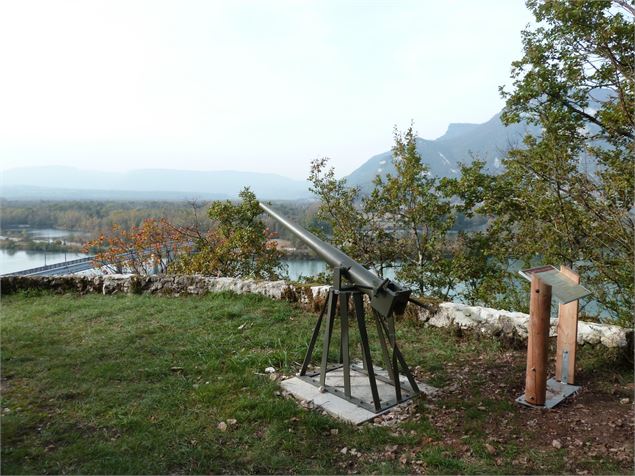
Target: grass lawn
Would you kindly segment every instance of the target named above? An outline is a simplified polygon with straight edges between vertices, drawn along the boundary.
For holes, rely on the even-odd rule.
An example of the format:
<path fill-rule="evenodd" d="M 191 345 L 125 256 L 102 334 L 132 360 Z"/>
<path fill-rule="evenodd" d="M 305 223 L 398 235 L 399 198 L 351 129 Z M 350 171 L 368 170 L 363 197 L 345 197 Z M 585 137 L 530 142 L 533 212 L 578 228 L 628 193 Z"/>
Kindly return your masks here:
<path fill-rule="evenodd" d="M 425 328 L 416 322 L 400 322 L 399 335 L 406 358 L 415 368 L 418 378 L 444 389 L 439 399 L 418 402 L 408 417 L 399 421 L 353 427 L 303 407 L 279 394 L 279 385 L 263 372 L 271 365 L 287 376 L 297 371 L 306 349 L 316 317 L 288 304 L 253 295 L 216 294 L 200 297 L 40 295 L 3 296 L 1 312 L 2 349 L 2 474 L 82 473 L 87 474 L 247 473 L 500 473 L 628 473 L 633 471 L 633 405 L 622 403 L 633 395 L 633 368 L 610 353 L 582 349 L 578 382 L 584 386 L 580 396 L 553 411 L 535 411 L 516 406 L 512 400 L 522 392 L 524 377 L 524 350 L 506 348 L 493 339 L 457 335 L 449 331 Z"/>

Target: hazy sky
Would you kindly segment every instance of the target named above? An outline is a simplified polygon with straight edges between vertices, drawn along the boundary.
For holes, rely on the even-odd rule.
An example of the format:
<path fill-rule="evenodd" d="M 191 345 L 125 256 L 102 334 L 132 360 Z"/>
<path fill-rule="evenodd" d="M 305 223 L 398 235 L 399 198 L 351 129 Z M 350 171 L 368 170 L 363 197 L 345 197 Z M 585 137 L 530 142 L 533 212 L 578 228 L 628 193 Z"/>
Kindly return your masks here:
<path fill-rule="evenodd" d="M 393 127 L 406 128 L 412 119 L 420 136 L 433 139 L 443 134 L 449 122 L 485 122 L 503 106 L 496 87 L 508 82 L 511 61 L 521 56 L 520 30 L 532 20 L 521 0 L 307 1 L 296 0 L 222 1 L 42 1 L 14 0 L 0 3 L 0 167 L 59 165 L 108 170 L 127 170 L 137 168 L 174 168 L 200 170 L 245 170 L 275 173 L 305 179 L 312 158 L 330 156 L 339 176 L 348 174 L 373 155 L 391 148 Z"/>

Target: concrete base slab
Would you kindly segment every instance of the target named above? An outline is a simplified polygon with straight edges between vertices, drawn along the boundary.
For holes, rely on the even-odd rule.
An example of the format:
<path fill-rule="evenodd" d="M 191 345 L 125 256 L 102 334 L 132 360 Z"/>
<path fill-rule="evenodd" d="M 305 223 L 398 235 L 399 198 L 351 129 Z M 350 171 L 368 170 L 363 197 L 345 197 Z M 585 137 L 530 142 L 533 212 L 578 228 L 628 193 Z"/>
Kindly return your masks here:
<path fill-rule="evenodd" d="M 363 406 L 372 407 L 372 396 L 367 374 L 358 365 L 352 365 L 350 374 L 351 386 L 351 395 L 357 402 L 351 402 L 344 398 L 343 368 L 339 367 L 328 371 L 326 377 L 327 392 L 319 392 L 319 373 L 285 380 L 281 382 L 282 388 L 293 395 L 298 400 L 309 402 L 333 416 L 355 425 L 359 425 L 395 408 L 396 403 L 394 385 L 379 379 L 384 378 L 388 380 L 387 372 L 379 367 L 373 367 L 377 376 L 377 387 L 383 408 L 389 406 L 380 412 L 373 412 Z M 402 387 L 402 397 L 407 400 L 414 395 L 405 377 L 400 380 Z M 421 392 L 432 397 L 439 390 L 424 383 L 416 382 Z"/>
<path fill-rule="evenodd" d="M 559 382 L 553 378 L 550 378 L 547 382 L 547 387 L 545 405 L 535 405 L 526 401 L 524 394 L 517 398 L 516 402 L 532 408 L 544 408 L 551 409 L 569 397 L 578 392 L 581 387 L 573 385 L 566 384 Z"/>

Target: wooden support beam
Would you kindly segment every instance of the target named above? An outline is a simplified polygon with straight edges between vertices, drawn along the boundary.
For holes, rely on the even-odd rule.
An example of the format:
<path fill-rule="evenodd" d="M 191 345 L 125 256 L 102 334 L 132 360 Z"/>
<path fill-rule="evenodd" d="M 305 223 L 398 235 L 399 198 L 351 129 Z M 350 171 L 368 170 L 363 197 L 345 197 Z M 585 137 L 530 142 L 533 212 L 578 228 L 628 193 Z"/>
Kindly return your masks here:
<path fill-rule="evenodd" d="M 530 312 L 525 393 L 525 401 L 534 405 L 544 405 L 546 397 L 548 343 L 550 320 L 551 298 L 551 286 L 544 283 L 534 274 L 531 281 Z"/>
<path fill-rule="evenodd" d="M 579 305 L 579 301 L 575 300 L 566 304 L 560 304 L 558 316 L 556 362 L 556 380 L 571 385 L 575 384 L 575 368 Z M 561 266 L 560 272 L 578 285 L 581 279 L 577 273 L 565 266 Z"/>

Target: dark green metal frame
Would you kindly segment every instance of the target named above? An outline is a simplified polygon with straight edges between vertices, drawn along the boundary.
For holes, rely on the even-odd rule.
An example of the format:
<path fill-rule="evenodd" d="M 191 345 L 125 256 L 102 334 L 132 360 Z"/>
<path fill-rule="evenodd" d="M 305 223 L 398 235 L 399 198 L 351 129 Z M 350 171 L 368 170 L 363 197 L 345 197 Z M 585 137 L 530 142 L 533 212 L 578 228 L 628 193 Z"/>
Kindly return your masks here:
<path fill-rule="evenodd" d="M 363 294 L 354 286 L 342 287 L 342 275 L 347 269 L 338 267 L 334 271 L 334 284 L 329 290 L 327 299 L 316 324 L 299 374 L 305 381 L 318 386 L 324 391 L 333 393 L 345 399 L 376 413 L 380 413 L 393 406 L 409 399 L 421 392 L 396 342 L 394 313 L 385 318 L 374 310 L 373 313 L 381 346 L 383 361 L 390 379 L 383 378 L 375 374 L 369 343 L 363 299 Z M 352 368 L 367 374 L 373 401 L 371 406 L 351 395 L 350 375 L 351 371 L 349 341 L 349 302 L 352 298 L 354 316 L 359 331 L 363 365 L 363 369 Z M 328 355 L 337 313 L 338 300 L 341 329 L 339 366 L 328 367 Z M 320 372 L 307 373 L 325 316 L 326 320 L 323 337 L 323 345 Z M 327 372 L 343 368 L 344 391 L 326 384 Z M 385 402 L 381 402 L 377 386 L 377 380 L 384 381 L 394 386 L 395 398 Z M 400 366 L 409 383 L 409 388 L 402 390 L 400 379 Z M 314 382 L 317 375 L 319 375 L 319 383 Z"/>

